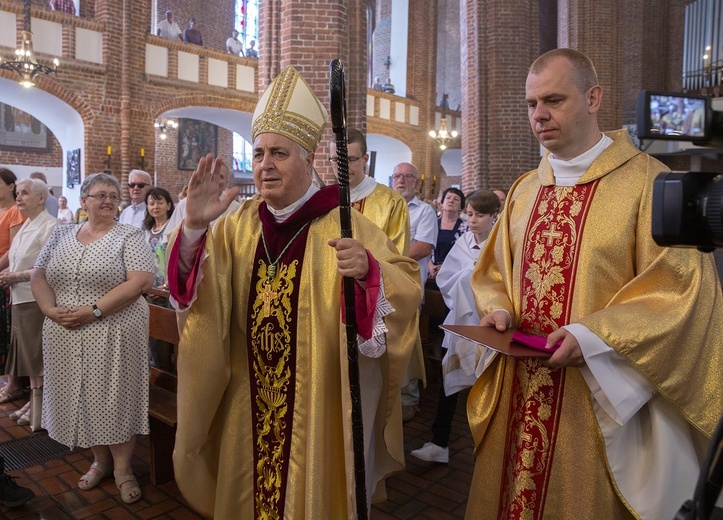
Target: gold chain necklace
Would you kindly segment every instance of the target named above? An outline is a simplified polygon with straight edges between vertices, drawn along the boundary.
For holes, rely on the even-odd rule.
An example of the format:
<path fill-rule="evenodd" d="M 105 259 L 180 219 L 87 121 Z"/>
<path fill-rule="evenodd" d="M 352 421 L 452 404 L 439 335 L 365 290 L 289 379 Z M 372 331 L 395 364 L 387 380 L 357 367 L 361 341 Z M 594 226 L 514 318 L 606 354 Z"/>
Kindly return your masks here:
<path fill-rule="evenodd" d="M 272 263 L 265 239 L 265 235 L 262 228 L 262 241 L 264 249 L 267 259 L 268 263 L 267 274 L 267 284 L 269 280 L 273 280 L 275 277 L 278 262 L 290 246 L 299 235 L 305 228 L 308 224 L 308 222 L 301 227 L 286 245 L 278 256 Z"/>

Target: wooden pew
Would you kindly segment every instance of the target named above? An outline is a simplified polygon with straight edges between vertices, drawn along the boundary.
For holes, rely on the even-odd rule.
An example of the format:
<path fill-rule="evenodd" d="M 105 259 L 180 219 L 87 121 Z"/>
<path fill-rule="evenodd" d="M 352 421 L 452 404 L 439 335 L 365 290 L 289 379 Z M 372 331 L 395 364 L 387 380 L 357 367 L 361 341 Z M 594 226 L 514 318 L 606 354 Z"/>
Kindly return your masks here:
<path fill-rule="evenodd" d="M 150 424 L 151 471 L 150 476 L 152 485 L 157 485 L 168 481 L 174 478 L 172 455 L 174 447 L 177 421 L 177 406 L 176 397 L 177 379 L 175 374 L 151 366 L 149 415 Z M 176 314 L 173 310 L 149 303 L 150 317 L 149 337 L 171 343 L 173 350 L 173 360 L 177 359 L 177 351 L 179 339 Z M 151 290 L 148 294 L 167 295 L 164 291 Z"/>

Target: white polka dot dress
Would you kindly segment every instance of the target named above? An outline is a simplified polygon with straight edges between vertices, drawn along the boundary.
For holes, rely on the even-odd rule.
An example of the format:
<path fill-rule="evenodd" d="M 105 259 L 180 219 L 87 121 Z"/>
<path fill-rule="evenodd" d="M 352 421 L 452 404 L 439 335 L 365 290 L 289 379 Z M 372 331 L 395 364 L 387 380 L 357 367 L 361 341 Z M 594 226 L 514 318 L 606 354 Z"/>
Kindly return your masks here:
<path fill-rule="evenodd" d="M 69 330 L 46 318 L 43 327 L 43 351 L 45 375 L 43 399 L 42 425 L 53 439 L 66 445 L 85 447 L 123 443 L 133 435 L 149 433 L 148 412 L 149 368 L 148 355 L 149 313 L 146 301 L 140 296 L 135 302 L 118 312 L 95 321 L 77 330 Z M 112 289 L 125 281 L 126 271 L 154 271 L 152 254 L 141 230 L 129 225 L 117 224 L 101 239 L 84 246 L 75 236 L 83 224 L 57 226 L 38 258 L 35 267 L 46 269 L 46 279 L 55 292 L 57 306 L 69 308 L 93 304 Z"/>

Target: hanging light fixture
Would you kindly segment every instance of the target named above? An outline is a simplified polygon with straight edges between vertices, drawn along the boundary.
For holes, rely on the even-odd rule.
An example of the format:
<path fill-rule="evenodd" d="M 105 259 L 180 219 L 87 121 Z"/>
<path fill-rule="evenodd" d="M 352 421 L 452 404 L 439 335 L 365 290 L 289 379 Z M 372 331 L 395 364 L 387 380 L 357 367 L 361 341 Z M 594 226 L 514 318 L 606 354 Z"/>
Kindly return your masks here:
<path fill-rule="evenodd" d="M 0 69 L 9 70 L 17 73 L 20 77 L 20 84 L 28 89 L 35 85 L 34 80 L 37 75 L 45 75 L 57 73 L 59 62 L 57 58 L 53 61 L 54 67 L 40 64 L 36 60 L 33 52 L 30 10 L 31 0 L 24 0 L 24 29 L 22 32 L 22 37 L 21 46 L 15 50 L 15 59 L 11 61 L 0 61 Z"/>
<path fill-rule="evenodd" d="M 448 148 L 447 144 L 451 141 L 457 138 L 459 134 L 456 130 L 448 131 L 447 128 L 446 109 L 448 108 L 448 94 L 443 94 L 442 109 L 439 129 L 436 131 L 432 129 L 429 133 L 430 137 L 436 140 L 439 144 L 440 150 L 444 151 Z"/>
<path fill-rule="evenodd" d="M 154 123 L 154 127 L 160 131 L 159 139 L 166 140 L 168 136 L 167 131 L 171 129 L 175 129 L 178 127 L 178 123 L 171 119 L 167 119 L 163 118 L 159 123 L 158 121 Z"/>

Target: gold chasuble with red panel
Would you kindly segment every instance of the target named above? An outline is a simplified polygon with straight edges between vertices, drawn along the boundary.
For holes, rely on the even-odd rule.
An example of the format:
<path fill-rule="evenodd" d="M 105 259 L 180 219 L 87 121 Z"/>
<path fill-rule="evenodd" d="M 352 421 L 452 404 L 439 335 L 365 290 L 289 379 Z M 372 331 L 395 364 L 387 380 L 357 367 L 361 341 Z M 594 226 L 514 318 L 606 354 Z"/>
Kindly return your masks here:
<path fill-rule="evenodd" d="M 570 304 L 574 290 L 573 281 L 578 268 L 580 242 L 583 236 L 585 219 L 597 185 L 595 181 L 586 185 L 571 187 L 543 186 L 539 191 L 525 234 L 527 238 L 521 261 L 521 272 L 526 273 L 521 281 L 521 303 L 520 330 L 540 336 L 545 336 L 569 322 Z M 540 518 L 544 507 L 545 492 L 549 481 L 560 418 L 561 406 L 565 385 L 566 370 L 551 370 L 533 358 L 518 361 L 514 376 L 508 420 L 509 430 L 505 447 L 502 496 L 497 518 Z"/>
<path fill-rule="evenodd" d="M 238 210 L 221 219 L 210 231 L 199 257 L 197 299 L 192 302 L 180 339 L 178 366 L 178 426 L 174 456 L 176 482 L 189 504 L 202 515 L 219 519 L 279 519 L 354 518 L 355 508 L 351 415 L 345 333 L 341 320 L 341 278 L 337 272 L 336 251 L 326 243 L 340 234 L 337 187 L 328 187 L 315 194 L 285 221 L 278 224 L 264 202 L 247 200 Z M 357 213 L 353 217 L 354 237 L 363 242 L 372 258 L 366 291 L 357 290 L 357 321 L 368 324 L 380 289 L 395 311 L 383 319 L 388 328 L 386 353 L 366 362 L 378 364 L 384 386 L 376 394 L 374 423 L 383 437 L 400 407 L 400 385 L 411 350 L 401 339 L 407 333 L 420 300 L 417 263 L 393 252 L 384 233 Z M 396 460 L 383 443 L 376 444 L 375 460 Z M 403 459 L 394 462 L 403 468 Z"/>
<path fill-rule="evenodd" d="M 723 337 L 723 301 L 712 258 L 695 250 L 658 247 L 651 238 L 652 179 L 666 167 L 632 146 L 625 131 L 609 134 L 614 140 L 572 187 L 556 186 L 551 165 L 545 155 L 538 169 L 523 175 L 511 188 L 506 207 L 487 241 L 495 246 L 484 248 L 471 280 L 480 317 L 500 308 L 510 312 L 514 327 L 543 336 L 567 324 L 583 324 L 649 381 L 656 399 L 663 398 L 691 429 L 710 438 L 723 411 L 723 351 L 710 347 Z M 610 465 L 608 449 L 596 415 L 600 410 L 579 368 L 549 369 L 537 361 L 497 355 L 474 384 L 467 402 L 468 417 L 475 442 L 475 469 L 466 512 L 466 519 L 576 520 L 640 518 L 622 493 Z M 660 447 L 647 445 L 639 448 L 654 451 Z M 637 414 L 648 414 L 648 403 Z"/>

